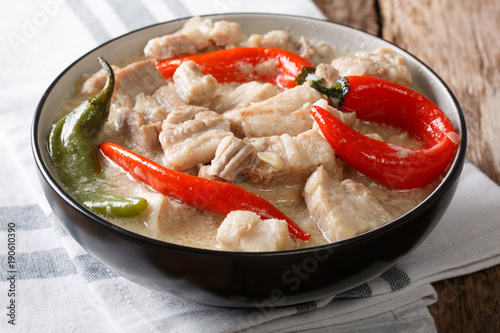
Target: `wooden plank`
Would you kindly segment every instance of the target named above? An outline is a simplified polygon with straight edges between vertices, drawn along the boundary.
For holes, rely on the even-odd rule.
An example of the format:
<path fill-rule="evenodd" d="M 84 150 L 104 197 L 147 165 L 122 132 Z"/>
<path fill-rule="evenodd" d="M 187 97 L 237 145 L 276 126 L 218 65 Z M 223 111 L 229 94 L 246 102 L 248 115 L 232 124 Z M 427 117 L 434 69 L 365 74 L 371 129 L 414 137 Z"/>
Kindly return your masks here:
<path fill-rule="evenodd" d="M 438 302 L 429 307 L 429 309 L 434 319 L 439 332 L 500 332 L 500 288 L 499 284 L 500 274 L 500 265 L 483 271 L 464 276 L 446 280 L 433 284 L 438 296 Z"/>
<path fill-rule="evenodd" d="M 358 1 L 342 0 L 338 0 L 334 1 L 330 0 L 314 0 L 315 3 L 327 17 L 329 21 L 342 24 L 359 29 L 360 29 L 369 33 L 377 35 L 380 31 L 378 12 L 375 0 L 362 0 Z"/>

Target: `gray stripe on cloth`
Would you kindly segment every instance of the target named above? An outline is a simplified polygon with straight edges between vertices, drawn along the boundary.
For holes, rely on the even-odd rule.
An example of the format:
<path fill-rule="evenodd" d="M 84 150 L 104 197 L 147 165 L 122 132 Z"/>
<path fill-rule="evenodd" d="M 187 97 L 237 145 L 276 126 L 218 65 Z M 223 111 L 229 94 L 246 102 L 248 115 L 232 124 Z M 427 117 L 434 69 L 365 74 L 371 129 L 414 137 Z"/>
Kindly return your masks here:
<path fill-rule="evenodd" d="M 176 17 L 182 18 L 183 17 L 191 16 L 191 14 L 189 10 L 183 5 L 183 3 L 178 0 L 164 0 L 164 3 L 169 7 Z"/>
<path fill-rule="evenodd" d="M 0 255 L 0 262 L 5 263 L 6 267 L 0 271 L 0 281 L 4 281 L 14 273 L 16 280 L 39 279 L 45 279 L 73 275 L 77 273 L 75 268 L 65 250 L 60 248 L 50 250 L 26 253 L 15 253 L 14 257 L 15 261 L 11 267 L 7 266 L 10 258 L 6 255 Z"/>
<path fill-rule="evenodd" d="M 307 312 L 313 310 L 317 308 L 317 303 L 314 301 L 310 301 L 312 302 L 309 302 L 298 304 L 295 306 L 297 311 L 297 314 Z"/>
<path fill-rule="evenodd" d="M 38 205 L 29 205 L 27 206 L 20 206 L 0 207 L 0 231 L 6 231 L 13 223 L 15 224 L 14 228 L 17 230 L 34 230 L 47 228 L 51 227 L 51 224 L 41 209 Z"/>
<path fill-rule="evenodd" d="M 401 289 L 409 285 L 410 285 L 411 281 L 410 277 L 408 276 L 406 272 L 394 266 L 385 272 L 380 276 L 383 279 L 390 285 L 391 289 L 391 291 L 396 291 Z"/>
<path fill-rule="evenodd" d="M 122 0 L 107 0 L 112 7 L 119 16 L 128 29 L 133 30 L 147 26 L 156 23 L 156 20 L 144 6 L 141 2 L 137 1 L 129 1 L 125 7 Z"/>
<path fill-rule="evenodd" d="M 111 35 L 107 31 L 100 22 L 93 14 L 89 9 L 84 1 L 76 0 L 68 0 L 67 2 L 70 7 L 74 13 L 88 30 L 95 40 L 99 44 L 103 43 L 111 39 Z"/>
<path fill-rule="evenodd" d="M 85 279 L 90 282 L 100 280 L 118 277 L 118 274 L 115 273 L 106 268 L 104 265 L 90 255 L 88 254 L 83 254 L 75 257 L 74 259 L 79 266 L 81 267 L 82 273 Z"/>
<path fill-rule="evenodd" d="M 335 298 L 352 298 L 371 297 L 372 295 L 372 291 L 370 287 L 367 283 L 362 284 L 356 287 L 336 295 Z"/>

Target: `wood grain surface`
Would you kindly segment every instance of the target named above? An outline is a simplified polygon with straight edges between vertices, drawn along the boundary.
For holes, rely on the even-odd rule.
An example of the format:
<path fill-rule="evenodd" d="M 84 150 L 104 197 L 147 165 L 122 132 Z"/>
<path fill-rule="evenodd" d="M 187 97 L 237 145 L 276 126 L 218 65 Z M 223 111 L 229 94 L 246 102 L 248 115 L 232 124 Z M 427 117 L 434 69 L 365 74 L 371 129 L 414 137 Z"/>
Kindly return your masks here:
<path fill-rule="evenodd" d="M 313 0 L 330 21 L 358 28 L 388 40 L 412 53 L 428 65 L 446 82 L 457 98 L 465 115 L 468 133 L 468 144 L 466 157 L 496 183 L 500 185 L 500 1 L 496 0 L 412 0 L 362 0 L 358 1 L 340 0 Z M 429 307 L 439 332 L 500 332 L 500 265 L 479 272 L 434 283 L 439 298 L 436 304 Z"/>

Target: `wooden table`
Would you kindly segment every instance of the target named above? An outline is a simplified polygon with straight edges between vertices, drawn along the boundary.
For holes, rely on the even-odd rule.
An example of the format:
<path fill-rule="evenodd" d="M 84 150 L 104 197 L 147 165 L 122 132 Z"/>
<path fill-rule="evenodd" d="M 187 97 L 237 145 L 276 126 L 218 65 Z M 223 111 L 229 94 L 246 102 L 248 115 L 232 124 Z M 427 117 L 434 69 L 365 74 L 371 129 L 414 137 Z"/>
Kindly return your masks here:
<path fill-rule="evenodd" d="M 468 149 L 466 157 L 494 181 L 500 184 L 500 1 L 496 0 L 411 0 L 362 0 L 358 1 L 340 0 L 313 0 L 330 21 L 358 28 L 388 40 L 412 53 L 428 65 L 448 84 L 460 103 L 465 115 L 468 132 Z M 439 332 L 500 332 L 500 265 L 472 274 L 433 283 L 439 297 L 437 303 L 429 307 Z"/>

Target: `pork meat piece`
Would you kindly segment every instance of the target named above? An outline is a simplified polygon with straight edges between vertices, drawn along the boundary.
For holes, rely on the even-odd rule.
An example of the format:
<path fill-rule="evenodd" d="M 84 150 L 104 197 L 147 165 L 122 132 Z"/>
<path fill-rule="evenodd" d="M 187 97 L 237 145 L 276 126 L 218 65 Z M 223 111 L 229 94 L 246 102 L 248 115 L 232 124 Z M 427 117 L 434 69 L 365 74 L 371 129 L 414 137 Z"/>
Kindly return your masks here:
<path fill-rule="evenodd" d="M 340 179 L 342 176 L 342 166 L 340 162 L 336 157 L 331 145 L 315 130 L 310 130 L 293 137 L 287 134 L 275 136 L 251 139 L 247 141 L 256 147 L 258 159 L 252 168 L 244 170 L 244 174 L 250 181 L 266 185 L 273 184 L 292 184 L 304 182 L 321 164 L 330 172 L 335 175 Z"/>
<path fill-rule="evenodd" d="M 232 211 L 226 217 L 218 229 L 216 238 L 219 243 L 222 250 L 246 252 L 281 251 L 286 249 L 289 237 L 287 221 L 275 219 L 262 220 L 256 213 L 248 211 Z"/>
<path fill-rule="evenodd" d="M 328 88 L 332 86 L 341 76 L 340 77 L 338 70 L 330 64 L 322 63 L 317 66 L 316 65 L 316 70 L 315 72 L 318 77 L 326 79 L 322 86 L 328 87 Z"/>
<path fill-rule="evenodd" d="M 126 108 L 133 108 L 136 102 L 136 99 L 139 94 L 151 95 L 162 86 L 168 84 L 161 74 L 157 69 L 154 62 L 149 60 L 145 60 L 131 64 L 120 70 L 115 74 L 116 82 L 112 102 L 116 106 Z"/>
<path fill-rule="evenodd" d="M 144 118 L 145 122 L 149 124 L 154 124 L 158 123 L 161 129 L 161 124 L 166 118 L 168 113 L 164 107 L 158 103 L 157 99 L 152 96 L 147 96 L 141 93 L 136 97 L 136 103 L 134 107 L 134 110 L 141 114 Z"/>
<path fill-rule="evenodd" d="M 247 42 L 247 46 L 252 47 L 263 47 L 283 49 L 288 51 L 293 52 L 298 54 L 300 50 L 301 46 L 300 42 L 292 35 L 286 31 L 278 30 L 273 30 L 263 35 L 259 34 L 254 34 L 249 37 Z"/>
<path fill-rule="evenodd" d="M 370 76 L 375 77 L 396 83 L 410 88 L 412 82 L 411 69 L 405 57 L 393 50 L 388 48 L 380 48 L 373 52 L 369 52 L 365 51 L 356 53 L 352 56 L 337 58 L 332 61 L 331 65 L 337 69 L 341 76 L 357 75 Z"/>
<path fill-rule="evenodd" d="M 260 102 L 275 96 L 279 91 L 272 83 L 261 83 L 254 81 L 250 81 L 252 82 L 244 83 L 231 90 L 228 89 L 228 85 L 219 85 L 220 89 L 216 91 L 212 99 L 212 104 L 211 109 L 219 113 L 223 113 L 226 111 L 246 107 L 254 103 Z"/>
<path fill-rule="evenodd" d="M 203 19 L 199 17 L 193 17 L 184 24 L 183 28 L 176 32 L 149 40 L 144 49 L 145 56 L 149 59 L 165 59 L 194 54 L 203 51 L 208 51 L 211 49 L 235 45 L 241 42 L 243 38 L 239 24 L 233 22 L 219 21 L 214 24 L 211 19 Z"/>
<path fill-rule="evenodd" d="M 189 105 L 183 104 L 173 108 L 162 125 L 162 129 L 174 128 L 178 125 L 186 121 L 194 119 L 197 113 L 209 111 L 207 108 L 199 106 Z"/>
<path fill-rule="evenodd" d="M 256 160 L 256 148 L 252 145 L 244 141 L 233 136 L 226 136 L 220 143 L 216 151 L 215 156 L 210 165 L 203 169 L 201 176 L 208 178 L 229 182 L 234 182 L 236 178 L 246 170 L 252 167 Z"/>
<path fill-rule="evenodd" d="M 121 108 L 116 111 L 116 128 L 120 135 L 120 140 L 123 140 L 126 145 L 134 145 L 140 149 L 142 154 L 149 157 L 155 156 L 159 152 L 161 152 L 161 147 L 159 139 L 159 133 L 161 129 L 161 122 L 146 124 L 143 115 L 131 109 Z"/>
<path fill-rule="evenodd" d="M 174 199 L 165 196 L 159 193 L 152 192 L 148 190 L 142 189 L 133 194 L 145 198 L 148 202 L 148 206 L 145 211 L 143 220 L 147 221 L 147 225 L 159 239 L 166 237 L 170 241 L 180 244 L 187 245 L 186 239 L 192 238 L 193 229 L 199 229 L 200 222 L 209 224 L 214 220 L 220 220 L 220 215 L 209 211 L 199 209 L 189 206 Z M 216 231 L 215 227 L 213 234 L 215 237 Z"/>
<path fill-rule="evenodd" d="M 243 41 L 244 38 L 240 28 L 239 23 L 226 21 L 218 21 L 213 24 L 213 28 L 210 32 L 210 39 L 215 45 L 220 47 L 235 46 L 239 43 Z"/>
<path fill-rule="evenodd" d="M 179 66 L 173 75 L 176 91 L 179 96 L 184 103 L 189 104 L 209 107 L 211 98 L 218 86 L 217 80 L 211 75 L 203 75 L 200 68 L 192 61 L 186 61 Z"/>
<path fill-rule="evenodd" d="M 145 56 L 150 59 L 166 59 L 193 54 L 206 49 L 210 46 L 209 36 L 208 31 L 212 29 L 213 25 L 212 20 L 204 20 L 199 17 L 193 17 L 184 24 L 183 28 L 171 34 L 169 34 L 149 40 L 144 49 Z"/>
<path fill-rule="evenodd" d="M 299 52 L 300 56 L 308 60 L 309 62 L 314 63 L 315 56 L 316 54 L 316 50 L 310 42 L 303 36 L 301 36 L 300 39 L 300 48 Z"/>
<path fill-rule="evenodd" d="M 310 214 L 329 241 L 334 242 L 349 238 L 382 226 L 393 219 L 369 189 L 363 185 L 348 179 L 341 182 L 338 178 L 330 176 L 328 172 L 322 167 L 319 167 L 308 179 L 304 188 L 303 194 Z"/>
<path fill-rule="evenodd" d="M 81 90 L 80 90 L 82 94 L 92 96 L 98 94 L 104 87 L 107 78 L 107 74 L 105 70 L 101 69 L 86 79 L 82 85 Z M 118 72 L 120 70 L 119 66 L 111 65 L 114 73 Z"/>
<path fill-rule="evenodd" d="M 287 32 L 282 30 L 273 30 L 263 35 L 259 34 L 253 34 L 248 38 L 247 45 L 249 47 L 263 47 L 283 49 L 298 54 L 313 63 L 316 51 L 310 42 L 302 35 L 298 41 L 294 36 Z"/>
<path fill-rule="evenodd" d="M 199 164 L 204 164 L 209 162 L 215 157 L 215 153 L 219 144 L 225 136 L 232 135 L 229 131 L 229 122 L 224 119 L 218 113 L 211 111 L 200 111 L 198 107 L 187 108 L 182 112 L 172 112 L 163 123 L 161 132 L 159 136 L 160 141 L 164 154 L 164 161 L 168 167 L 178 171 L 187 171 L 195 167 Z"/>
<path fill-rule="evenodd" d="M 261 102 L 254 103 L 249 106 L 226 112 L 222 115 L 231 123 L 231 130 L 239 137 L 263 137 L 276 135 L 280 135 L 286 133 L 293 136 L 297 135 L 312 128 L 313 120 L 309 112 L 310 108 L 314 102 L 322 98 L 322 94 L 308 85 L 304 84 L 286 90 L 275 96 Z"/>
<path fill-rule="evenodd" d="M 324 42 L 317 42 L 313 45 L 316 51 L 315 58 L 315 62 L 316 64 L 329 63 L 335 58 L 336 51 L 328 44 Z"/>
<path fill-rule="evenodd" d="M 167 113 L 170 113 L 174 108 L 185 104 L 177 93 L 173 82 L 170 82 L 166 85 L 162 86 L 155 91 L 152 96 L 155 98 L 159 105 L 161 105 L 165 109 Z"/>

